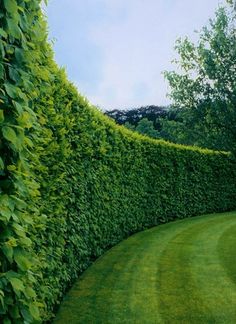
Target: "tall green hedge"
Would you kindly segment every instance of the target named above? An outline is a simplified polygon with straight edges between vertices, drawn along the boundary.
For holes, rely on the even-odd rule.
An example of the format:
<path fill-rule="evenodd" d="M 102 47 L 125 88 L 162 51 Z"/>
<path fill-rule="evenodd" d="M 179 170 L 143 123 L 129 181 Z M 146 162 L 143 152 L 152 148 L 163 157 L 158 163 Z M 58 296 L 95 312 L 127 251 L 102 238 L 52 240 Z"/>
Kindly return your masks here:
<path fill-rule="evenodd" d="M 29 323 L 46 321 L 52 318 L 55 310 L 65 291 L 80 273 L 95 259 L 107 249 L 132 233 L 168 221 L 204 213 L 230 210 L 236 207 L 236 189 L 235 184 L 236 174 L 235 161 L 230 154 L 180 146 L 144 137 L 118 126 L 90 105 L 67 79 L 64 72 L 54 63 L 51 49 L 47 42 L 46 26 L 41 13 L 39 0 L 0 0 L 0 270 L 0 323 Z"/>

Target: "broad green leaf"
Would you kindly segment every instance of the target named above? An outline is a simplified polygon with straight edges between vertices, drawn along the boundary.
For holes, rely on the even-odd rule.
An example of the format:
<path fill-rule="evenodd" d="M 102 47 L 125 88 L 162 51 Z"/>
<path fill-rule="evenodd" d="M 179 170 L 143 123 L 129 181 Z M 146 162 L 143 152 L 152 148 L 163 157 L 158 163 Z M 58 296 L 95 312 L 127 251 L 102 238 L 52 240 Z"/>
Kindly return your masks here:
<path fill-rule="evenodd" d="M 1 195 L 0 198 L 0 205 L 5 206 L 9 206 L 9 196 L 5 194 L 6 195 Z"/>
<path fill-rule="evenodd" d="M 24 319 L 24 323 L 30 323 L 34 322 L 32 320 L 32 315 L 31 315 L 27 306 L 25 306 L 21 308 L 21 314 L 22 314 Z"/>
<path fill-rule="evenodd" d="M 24 57 L 24 51 L 21 49 L 17 47 L 16 49 L 15 47 L 15 55 L 16 59 L 20 65 L 21 65 L 25 58 Z"/>
<path fill-rule="evenodd" d="M 14 271 L 10 270 L 11 271 L 7 271 L 5 274 L 5 275 L 7 279 L 14 278 L 20 278 L 20 274 Z"/>
<path fill-rule="evenodd" d="M 25 271 L 29 269 L 31 265 L 31 263 L 28 257 L 28 255 L 27 257 L 22 249 L 15 248 L 17 249 L 14 249 L 14 259 L 16 262 L 19 268 L 23 271 Z"/>
<path fill-rule="evenodd" d="M 27 247 L 31 246 L 32 242 L 31 242 L 30 238 L 26 237 L 25 234 L 25 232 L 23 236 L 22 234 L 18 239 L 18 244 L 19 242 L 21 246 L 27 246 Z"/>
<path fill-rule="evenodd" d="M 34 303 L 30 304 L 29 309 L 30 313 L 34 319 L 39 320 L 40 318 L 39 311 L 38 307 L 34 304 L 32 304 Z"/>
<path fill-rule="evenodd" d="M 36 293 L 35 292 L 31 287 L 27 286 L 24 293 L 27 298 L 35 298 L 36 297 Z"/>
<path fill-rule="evenodd" d="M 20 279 L 16 278 L 9 278 L 9 280 L 12 286 L 15 291 L 24 291 L 25 288 L 23 283 Z"/>
<path fill-rule="evenodd" d="M 9 76 L 11 79 L 12 80 L 16 82 L 19 82 L 21 78 L 19 73 L 18 72 L 15 68 L 10 67 L 9 70 Z"/>
<path fill-rule="evenodd" d="M 12 195 L 10 196 L 16 205 L 18 210 L 20 210 L 26 208 L 27 205 L 26 202 L 25 202 L 21 199 L 14 195 Z"/>
<path fill-rule="evenodd" d="M 7 34 L 1 27 L 0 30 L 0 36 L 1 36 L 5 38 L 7 38 Z"/>
<path fill-rule="evenodd" d="M 31 140 L 30 138 L 26 137 L 25 137 L 24 141 L 25 139 L 25 143 L 28 147 L 33 148 L 34 144 Z"/>
<path fill-rule="evenodd" d="M 16 166 L 17 165 L 8 165 L 7 168 L 8 171 L 15 171 L 17 169 Z"/>
<path fill-rule="evenodd" d="M 10 35 L 17 39 L 20 39 L 21 33 L 20 34 L 20 29 L 17 22 L 13 19 L 11 18 L 7 18 L 7 21 L 8 31 Z M 9 0 L 4 0 L 7 1 Z"/>
<path fill-rule="evenodd" d="M 4 221 L 9 221 L 11 217 L 12 213 L 10 209 L 8 207 L 4 206 L 2 206 L 0 210 L 0 219 Z"/>
<path fill-rule="evenodd" d="M 16 145 L 17 141 L 17 136 L 14 130 L 12 130 L 14 129 L 8 126 L 4 126 L 2 129 L 3 137 L 15 145 Z"/>
<path fill-rule="evenodd" d="M 17 98 L 17 87 L 16 87 L 13 85 L 9 83 L 5 83 L 4 86 L 7 93 L 12 99 Z"/>
<path fill-rule="evenodd" d="M 10 263 L 12 263 L 13 259 L 13 248 L 11 246 L 3 245 L 2 248 L 2 250 L 4 254 L 7 258 Z"/>
<path fill-rule="evenodd" d="M 4 4 L 6 9 L 9 13 L 14 14 L 16 13 L 18 9 L 17 2 L 14 0 L 4 0 Z"/>
<path fill-rule="evenodd" d="M 22 114 L 23 112 L 23 108 L 21 104 L 15 101 L 12 101 L 14 106 L 16 109 L 18 113 L 18 114 Z"/>
<path fill-rule="evenodd" d="M 18 236 L 19 235 L 21 237 L 25 237 L 25 231 L 23 227 L 17 223 L 16 223 L 12 225 L 14 229 Z"/>

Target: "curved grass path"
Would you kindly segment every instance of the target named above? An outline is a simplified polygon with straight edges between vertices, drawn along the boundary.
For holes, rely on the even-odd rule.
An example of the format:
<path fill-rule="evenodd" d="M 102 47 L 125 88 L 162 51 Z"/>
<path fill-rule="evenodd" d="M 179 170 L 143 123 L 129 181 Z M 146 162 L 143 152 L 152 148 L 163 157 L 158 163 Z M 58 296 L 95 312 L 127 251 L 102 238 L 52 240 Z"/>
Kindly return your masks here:
<path fill-rule="evenodd" d="M 85 324 L 96 323 L 138 323 L 142 324 L 163 323 L 219 323 L 232 324 L 236 322 L 236 212 L 220 214 L 215 214 L 187 219 L 159 226 L 132 236 L 113 248 L 95 262 L 81 277 L 68 294 L 63 302 L 54 323 L 81 323 Z"/>

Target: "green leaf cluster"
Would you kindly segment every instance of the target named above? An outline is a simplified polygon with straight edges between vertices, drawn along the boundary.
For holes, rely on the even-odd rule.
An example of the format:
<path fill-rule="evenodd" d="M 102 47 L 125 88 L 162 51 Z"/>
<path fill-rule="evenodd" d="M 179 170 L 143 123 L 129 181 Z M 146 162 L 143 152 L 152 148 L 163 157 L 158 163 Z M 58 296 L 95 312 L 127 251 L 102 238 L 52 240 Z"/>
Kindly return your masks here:
<path fill-rule="evenodd" d="M 178 68 L 178 72 L 174 71 L 166 72 L 165 75 L 170 85 L 170 96 L 173 100 L 174 107 L 179 107 L 178 115 L 181 120 L 176 122 L 165 120 L 163 122 L 163 130 L 167 137 L 179 143 L 204 147 L 213 149 L 230 151 L 236 154 L 236 130 L 235 126 L 236 120 L 236 80 L 235 76 L 236 72 L 236 19 L 235 12 L 226 7 L 220 7 L 216 12 L 214 18 L 210 20 L 208 25 L 201 30 L 199 34 L 199 38 L 197 42 L 192 42 L 189 38 L 179 39 L 176 45 L 176 49 L 179 57 L 176 61 Z"/>

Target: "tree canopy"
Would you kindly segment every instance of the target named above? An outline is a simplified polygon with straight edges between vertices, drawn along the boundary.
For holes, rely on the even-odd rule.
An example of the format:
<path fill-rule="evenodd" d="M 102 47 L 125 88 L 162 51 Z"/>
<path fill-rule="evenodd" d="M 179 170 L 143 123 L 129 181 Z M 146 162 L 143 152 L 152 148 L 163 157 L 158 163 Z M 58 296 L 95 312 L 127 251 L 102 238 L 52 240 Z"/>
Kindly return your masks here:
<path fill-rule="evenodd" d="M 179 58 L 176 62 L 181 72 L 172 71 L 170 72 L 165 72 L 165 76 L 169 82 L 171 89 L 170 96 L 173 100 L 174 105 L 180 108 L 179 115 L 183 122 L 171 123 L 165 120 L 163 126 L 173 141 L 188 144 L 192 144 L 215 149 L 236 151 L 236 57 L 236 39 L 235 14 L 231 9 L 221 7 L 216 12 L 215 18 L 210 20 L 209 26 L 203 27 L 199 35 L 199 40 L 196 44 L 187 38 L 179 39 L 176 44 L 176 48 Z"/>

